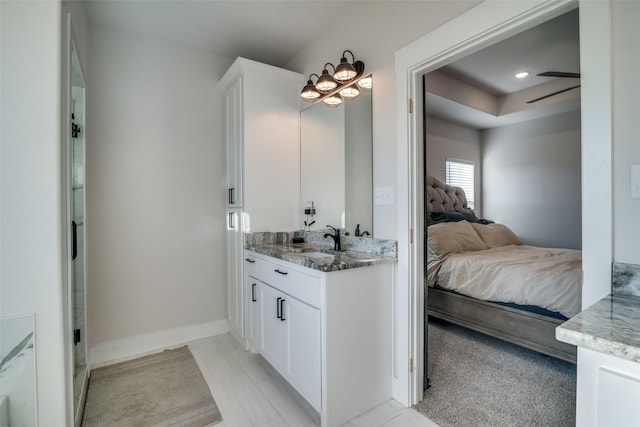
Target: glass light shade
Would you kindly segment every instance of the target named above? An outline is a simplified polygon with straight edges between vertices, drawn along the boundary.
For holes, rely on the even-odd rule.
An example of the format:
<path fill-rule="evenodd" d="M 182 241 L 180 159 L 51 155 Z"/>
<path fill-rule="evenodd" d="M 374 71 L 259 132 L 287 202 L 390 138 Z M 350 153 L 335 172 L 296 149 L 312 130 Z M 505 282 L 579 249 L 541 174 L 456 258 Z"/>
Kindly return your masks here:
<path fill-rule="evenodd" d="M 357 74 L 355 67 L 351 64 L 347 62 L 346 58 L 343 57 L 340 64 L 337 67 L 335 72 L 333 76 L 335 80 L 342 81 L 347 81 L 353 79 Z"/>
<path fill-rule="evenodd" d="M 321 75 L 316 84 L 316 89 L 322 93 L 326 93 L 330 92 L 338 86 L 338 84 L 331 75 L 330 76 L 328 72 L 325 68 Z"/>
<path fill-rule="evenodd" d="M 323 99 L 323 103 L 327 106 L 333 108 L 337 107 L 342 103 L 342 99 L 339 94 L 334 94 L 332 95 L 327 97 Z"/>
<path fill-rule="evenodd" d="M 357 82 L 358 86 L 363 89 L 368 91 L 372 89 L 372 77 L 370 76 L 363 78 Z"/>
<path fill-rule="evenodd" d="M 300 96 L 306 101 L 311 102 L 315 100 L 321 96 L 321 95 L 315 87 L 311 80 L 308 80 L 307 84 L 306 85 L 302 90 Z"/>
<path fill-rule="evenodd" d="M 360 92 L 356 86 L 355 85 L 351 85 L 340 90 L 339 92 L 342 97 L 347 100 L 355 99 L 359 94 Z"/>

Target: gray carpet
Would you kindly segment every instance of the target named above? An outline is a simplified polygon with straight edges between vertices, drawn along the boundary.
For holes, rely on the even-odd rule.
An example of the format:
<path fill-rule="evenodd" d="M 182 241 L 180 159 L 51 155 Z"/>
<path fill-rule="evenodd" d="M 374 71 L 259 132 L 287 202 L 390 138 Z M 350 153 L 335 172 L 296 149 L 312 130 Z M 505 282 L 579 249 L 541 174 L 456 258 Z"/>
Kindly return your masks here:
<path fill-rule="evenodd" d="M 558 360 L 449 323 L 430 318 L 428 332 L 430 388 L 424 393 L 424 400 L 414 408 L 442 427 L 518 426 L 559 427 L 575 425 L 575 400 L 576 368 L 574 364 Z"/>
<path fill-rule="evenodd" d="M 160 426 L 201 427 L 214 425 L 222 420 L 220 413 L 205 381 L 188 347 L 183 347 L 92 370 L 88 388 L 82 426 Z"/>

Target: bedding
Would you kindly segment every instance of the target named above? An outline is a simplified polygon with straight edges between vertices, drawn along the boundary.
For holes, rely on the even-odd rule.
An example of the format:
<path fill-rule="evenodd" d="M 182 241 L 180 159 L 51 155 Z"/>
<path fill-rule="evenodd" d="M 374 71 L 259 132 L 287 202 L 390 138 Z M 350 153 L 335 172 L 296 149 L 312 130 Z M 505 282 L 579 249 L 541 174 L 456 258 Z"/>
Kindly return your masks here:
<path fill-rule="evenodd" d="M 461 221 L 449 223 L 436 224 L 428 228 L 427 249 L 427 284 L 454 291 L 480 300 L 538 306 L 547 310 L 561 313 L 568 318 L 580 312 L 581 292 L 581 251 L 571 249 L 543 248 L 524 245 L 508 227 L 502 224 L 483 225 Z"/>

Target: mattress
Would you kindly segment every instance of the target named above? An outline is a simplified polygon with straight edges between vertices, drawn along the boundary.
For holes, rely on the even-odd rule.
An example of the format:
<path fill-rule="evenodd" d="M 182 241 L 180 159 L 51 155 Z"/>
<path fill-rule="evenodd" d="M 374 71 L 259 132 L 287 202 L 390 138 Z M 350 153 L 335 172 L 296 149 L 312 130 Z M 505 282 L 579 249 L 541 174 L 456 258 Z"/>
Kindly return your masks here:
<path fill-rule="evenodd" d="M 569 319 L 580 311 L 582 274 L 581 269 L 581 251 L 571 249 L 543 248 L 519 244 L 511 244 L 479 250 L 474 250 L 435 255 L 428 246 L 427 283 L 431 286 L 438 285 L 439 287 L 478 299 L 497 302 L 537 306 L 553 312 L 558 312 Z"/>

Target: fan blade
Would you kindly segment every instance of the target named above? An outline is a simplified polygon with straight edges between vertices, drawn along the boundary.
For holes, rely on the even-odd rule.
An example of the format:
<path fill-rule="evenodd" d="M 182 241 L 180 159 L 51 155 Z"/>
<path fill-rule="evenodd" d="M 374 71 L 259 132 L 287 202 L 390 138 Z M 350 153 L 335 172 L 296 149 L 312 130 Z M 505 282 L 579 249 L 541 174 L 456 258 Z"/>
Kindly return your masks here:
<path fill-rule="evenodd" d="M 538 74 L 536 75 L 539 76 L 554 77 L 573 78 L 580 78 L 580 73 L 564 72 L 549 71 Z"/>
<path fill-rule="evenodd" d="M 571 87 L 554 92 L 532 100 L 526 102 L 527 104 L 534 103 L 539 101 L 550 97 L 567 91 L 581 87 L 579 86 L 581 85 L 577 85 Z"/>

